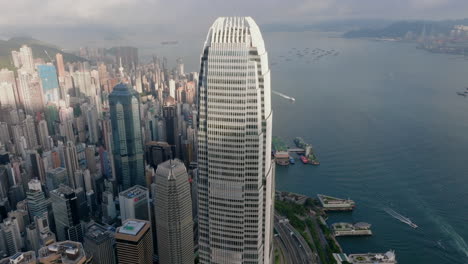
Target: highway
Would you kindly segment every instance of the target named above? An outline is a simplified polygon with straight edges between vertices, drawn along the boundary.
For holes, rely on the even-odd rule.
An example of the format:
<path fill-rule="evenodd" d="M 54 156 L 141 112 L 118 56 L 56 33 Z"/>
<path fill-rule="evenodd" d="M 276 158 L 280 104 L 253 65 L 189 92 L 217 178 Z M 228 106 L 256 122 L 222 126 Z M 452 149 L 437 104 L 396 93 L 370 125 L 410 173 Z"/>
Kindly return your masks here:
<path fill-rule="evenodd" d="M 284 251 L 285 257 L 288 263 L 301 264 L 318 264 L 315 256 L 305 240 L 291 225 L 287 219 L 275 213 L 274 227 L 278 235 L 275 239 L 281 247 L 285 249 Z"/>

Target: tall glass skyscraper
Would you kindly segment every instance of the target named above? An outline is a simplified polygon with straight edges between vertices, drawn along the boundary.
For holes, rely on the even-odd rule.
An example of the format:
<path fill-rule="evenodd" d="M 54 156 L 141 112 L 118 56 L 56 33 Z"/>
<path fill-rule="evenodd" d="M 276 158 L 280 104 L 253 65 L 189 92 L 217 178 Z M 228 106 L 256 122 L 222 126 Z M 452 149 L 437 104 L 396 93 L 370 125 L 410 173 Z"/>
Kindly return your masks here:
<path fill-rule="evenodd" d="M 140 112 L 140 101 L 138 93 L 132 88 L 123 83 L 121 83 L 115 86 L 109 97 L 113 142 L 113 151 L 117 180 L 122 186 L 122 190 L 125 190 L 136 184 L 146 186 L 144 170 L 144 153 L 143 149 Z"/>
<path fill-rule="evenodd" d="M 201 66 L 199 84 L 199 113 L 198 132 L 199 154 L 198 158 L 199 172 L 198 186 L 199 218 L 199 253 L 201 263 L 271 263 L 272 250 L 274 184 L 274 165 L 271 158 L 272 122 L 270 76 L 267 54 L 260 30 L 251 17 L 230 17 L 217 19 L 209 30 L 201 58 Z"/>

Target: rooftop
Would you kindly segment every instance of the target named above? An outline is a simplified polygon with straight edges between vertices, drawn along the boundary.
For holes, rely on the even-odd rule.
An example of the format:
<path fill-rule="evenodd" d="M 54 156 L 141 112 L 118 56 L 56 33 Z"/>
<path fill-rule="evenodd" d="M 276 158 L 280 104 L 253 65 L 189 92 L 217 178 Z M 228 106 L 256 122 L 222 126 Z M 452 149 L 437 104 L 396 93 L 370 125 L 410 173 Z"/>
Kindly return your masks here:
<path fill-rule="evenodd" d="M 138 221 L 134 220 L 130 220 L 126 222 L 119 228 L 118 233 L 132 235 L 134 236 L 138 234 L 139 231 L 143 228 L 146 223 L 147 222 Z"/>
<path fill-rule="evenodd" d="M 123 196 L 130 199 L 140 195 L 143 193 L 147 193 L 148 191 L 148 189 L 139 185 L 136 185 L 124 191 L 119 193 L 119 196 Z"/>
<path fill-rule="evenodd" d="M 39 249 L 38 254 L 38 258 L 40 263 L 49 264 L 57 263 L 72 264 L 80 264 L 85 263 L 87 259 L 86 254 L 81 243 L 72 241 L 63 241 L 54 243 L 46 247 Z"/>

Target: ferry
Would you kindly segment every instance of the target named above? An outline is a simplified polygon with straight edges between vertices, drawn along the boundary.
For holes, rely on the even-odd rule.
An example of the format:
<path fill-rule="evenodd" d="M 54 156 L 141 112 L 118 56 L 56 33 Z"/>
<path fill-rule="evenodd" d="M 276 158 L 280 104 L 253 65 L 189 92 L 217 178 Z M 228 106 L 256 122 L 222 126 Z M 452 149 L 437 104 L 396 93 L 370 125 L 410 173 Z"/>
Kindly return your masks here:
<path fill-rule="evenodd" d="M 305 164 L 307 164 L 309 162 L 308 158 L 302 155 L 303 156 L 300 156 L 301 161 Z"/>

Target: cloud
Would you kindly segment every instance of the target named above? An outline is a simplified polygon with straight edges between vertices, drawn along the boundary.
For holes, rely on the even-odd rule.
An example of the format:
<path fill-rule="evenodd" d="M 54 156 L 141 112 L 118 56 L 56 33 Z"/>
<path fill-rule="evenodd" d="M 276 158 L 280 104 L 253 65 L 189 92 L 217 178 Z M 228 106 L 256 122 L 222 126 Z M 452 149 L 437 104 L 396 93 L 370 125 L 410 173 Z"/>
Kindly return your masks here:
<path fill-rule="evenodd" d="M 248 15 L 252 16 L 261 23 L 277 23 L 300 22 L 304 23 L 327 19 L 366 18 L 454 18 L 468 13 L 468 1 L 464 0 L 40 0 L 0 0 L 0 25 L 66 25 L 89 24 L 111 25 L 170 24 L 189 27 L 195 24 L 204 24 L 211 23 L 217 16 L 232 15 Z"/>

